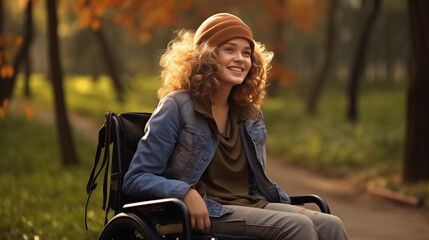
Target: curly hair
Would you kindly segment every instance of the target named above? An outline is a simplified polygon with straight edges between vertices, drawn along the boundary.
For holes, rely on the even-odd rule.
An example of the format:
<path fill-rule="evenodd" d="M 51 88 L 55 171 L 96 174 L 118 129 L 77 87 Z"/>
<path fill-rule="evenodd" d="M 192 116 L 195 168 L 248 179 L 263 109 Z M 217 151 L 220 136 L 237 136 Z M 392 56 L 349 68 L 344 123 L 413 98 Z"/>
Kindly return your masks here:
<path fill-rule="evenodd" d="M 211 98 L 211 94 L 216 88 L 220 86 L 220 82 L 217 76 L 217 71 L 218 67 L 216 47 L 211 47 L 204 43 L 198 46 L 194 45 L 194 32 L 190 30 L 180 30 L 176 38 L 169 43 L 165 53 L 160 58 L 162 85 L 158 91 L 158 97 L 162 98 L 172 92 L 177 90 L 189 92 L 194 97 L 198 99 Z M 265 89 L 267 82 L 268 73 L 271 67 L 271 61 L 274 54 L 270 51 L 266 50 L 265 46 L 256 41 L 254 50 L 251 57 L 252 62 L 252 66 L 246 78 L 242 84 L 234 86 L 231 92 L 230 97 L 239 107 L 253 107 L 260 108 L 266 93 Z"/>

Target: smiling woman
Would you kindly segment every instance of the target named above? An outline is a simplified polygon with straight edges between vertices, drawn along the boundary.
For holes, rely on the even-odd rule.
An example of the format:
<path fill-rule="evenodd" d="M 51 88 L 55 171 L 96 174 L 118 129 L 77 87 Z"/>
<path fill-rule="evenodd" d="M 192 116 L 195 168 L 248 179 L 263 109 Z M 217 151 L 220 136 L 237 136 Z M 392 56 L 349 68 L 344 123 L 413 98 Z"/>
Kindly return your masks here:
<path fill-rule="evenodd" d="M 212 16 L 202 23 L 196 32 L 182 30 L 169 45 L 160 62 L 162 69 L 162 86 L 157 93 L 161 99 L 157 108 L 153 113 L 146 126 L 144 135 L 140 141 L 124 180 L 123 191 L 136 198 L 144 199 L 177 198 L 183 200 L 189 210 L 192 226 L 195 231 L 250 236 L 266 239 L 320 239 L 347 239 L 342 222 L 335 216 L 307 210 L 290 205 L 291 201 L 285 191 L 268 179 L 265 173 L 266 158 L 265 153 L 266 129 L 260 108 L 264 97 L 268 71 L 273 54 L 265 49 L 263 45 L 254 41 L 252 31 L 242 20 L 231 14 L 221 13 Z"/>

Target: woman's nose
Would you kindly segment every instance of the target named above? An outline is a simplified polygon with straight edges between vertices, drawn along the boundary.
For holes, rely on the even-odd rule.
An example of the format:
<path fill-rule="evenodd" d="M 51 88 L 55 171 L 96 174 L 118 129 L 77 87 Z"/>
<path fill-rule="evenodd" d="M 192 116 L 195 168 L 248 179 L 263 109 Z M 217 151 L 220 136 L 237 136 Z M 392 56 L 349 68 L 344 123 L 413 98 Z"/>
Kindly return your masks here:
<path fill-rule="evenodd" d="M 242 54 L 241 53 L 237 53 L 234 58 L 233 60 L 237 62 L 245 61 L 244 60 L 244 58 Z"/>

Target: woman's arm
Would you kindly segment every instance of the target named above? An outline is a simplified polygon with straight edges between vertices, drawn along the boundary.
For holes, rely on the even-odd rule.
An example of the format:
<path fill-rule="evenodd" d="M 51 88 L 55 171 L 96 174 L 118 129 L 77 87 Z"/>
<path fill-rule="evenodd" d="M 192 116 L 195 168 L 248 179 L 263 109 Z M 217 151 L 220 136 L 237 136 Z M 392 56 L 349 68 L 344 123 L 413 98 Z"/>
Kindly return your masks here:
<path fill-rule="evenodd" d="M 185 182 L 173 179 L 166 179 L 162 175 L 166 168 L 169 159 L 177 143 L 180 129 L 180 116 L 179 105 L 173 96 L 168 96 L 161 100 L 157 108 L 154 112 L 146 125 L 145 134 L 139 142 L 137 149 L 129 168 L 124 178 L 123 190 L 125 193 L 141 199 L 151 199 L 172 197 L 182 199 L 191 187 Z"/>

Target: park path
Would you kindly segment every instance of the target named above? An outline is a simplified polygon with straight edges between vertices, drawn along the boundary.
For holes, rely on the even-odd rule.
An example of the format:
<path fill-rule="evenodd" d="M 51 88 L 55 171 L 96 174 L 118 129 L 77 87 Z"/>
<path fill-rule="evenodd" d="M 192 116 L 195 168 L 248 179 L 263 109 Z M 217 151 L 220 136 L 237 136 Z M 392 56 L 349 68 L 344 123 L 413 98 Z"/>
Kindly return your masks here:
<path fill-rule="evenodd" d="M 313 193 L 322 196 L 328 203 L 331 209 L 332 214 L 339 216 L 344 223 L 350 240 L 429 240 L 429 209 L 419 208 L 401 204 L 368 194 L 366 191 L 357 188 L 348 181 L 344 179 L 330 178 L 305 169 L 285 165 L 277 161 L 268 161 L 267 172 L 270 178 L 285 189 L 291 195 L 299 195 Z"/>
<path fill-rule="evenodd" d="M 365 191 L 358 188 L 345 179 L 332 178 L 301 168 L 284 164 L 277 160 L 269 158 L 267 166 L 267 173 L 269 178 L 286 190 L 289 195 L 299 195 L 312 193 L 323 197 L 328 203 L 331 209 L 332 214 L 339 216 L 343 220 L 350 240 L 429 240 L 429 209 L 414 207 L 400 204 L 378 197 L 369 194 Z M 97 138 L 98 131 L 103 122 L 95 122 L 91 119 L 74 114 L 70 114 L 70 121 L 74 128 L 78 130 L 85 137 L 95 142 Z M 46 111 L 36 112 L 35 118 L 44 122 L 52 124 L 54 117 L 52 112 Z"/>

